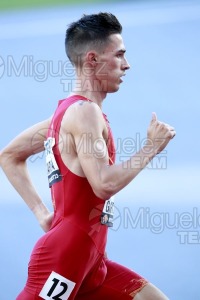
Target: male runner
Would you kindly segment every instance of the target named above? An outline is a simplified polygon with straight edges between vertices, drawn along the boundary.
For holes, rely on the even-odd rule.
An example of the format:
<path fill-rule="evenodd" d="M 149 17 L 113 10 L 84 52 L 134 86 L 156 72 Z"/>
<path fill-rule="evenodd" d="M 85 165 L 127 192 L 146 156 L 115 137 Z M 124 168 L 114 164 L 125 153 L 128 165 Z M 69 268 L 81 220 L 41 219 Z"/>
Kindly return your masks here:
<path fill-rule="evenodd" d="M 76 82 L 73 92 L 68 98 L 61 100 L 52 118 L 35 125 L 20 134 L 1 152 L 0 160 L 2 168 L 10 181 L 33 212 L 46 233 L 38 240 L 32 252 L 28 269 L 28 277 L 27 282 L 22 292 L 18 295 L 17 300 L 51 299 L 100 300 L 104 299 L 139 300 L 166 300 L 167 298 L 161 291 L 139 275 L 124 267 L 109 260 L 105 255 L 105 251 L 108 227 L 112 226 L 113 212 L 113 200 L 112 196 L 129 184 L 154 156 L 164 149 L 168 143 L 175 135 L 174 129 L 170 126 L 157 120 L 154 112 L 147 133 L 147 144 L 137 153 L 121 164 L 115 164 L 115 152 L 112 134 L 107 118 L 102 112 L 102 103 L 108 93 L 112 93 L 118 90 L 126 71 L 130 67 L 125 57 L 125 48 L 121 34 L 122 26 L 114 15 L 107 13 L 100 13 L 85 16 L 70 25 L 66 33 L 66 52 L 76 71 Z M 54 209 L 54 214 L 48 211 L 33 186 L 26 167 L 26 160 L 33 154 L 43 151 L 45 149 L 46 155 L 47 171 Z"/>

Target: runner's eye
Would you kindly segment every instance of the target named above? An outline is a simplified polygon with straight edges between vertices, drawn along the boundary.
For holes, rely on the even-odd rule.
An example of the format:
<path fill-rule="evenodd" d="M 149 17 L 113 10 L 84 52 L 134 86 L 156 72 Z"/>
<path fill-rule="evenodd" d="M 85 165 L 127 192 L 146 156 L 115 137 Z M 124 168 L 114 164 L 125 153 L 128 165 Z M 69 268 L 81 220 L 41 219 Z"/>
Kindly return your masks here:
<path fill-rule="evenodd" d="M 123 58 L 124 57 L 124 53 L 118 53 L 116 56 L 119 58 Z"/>

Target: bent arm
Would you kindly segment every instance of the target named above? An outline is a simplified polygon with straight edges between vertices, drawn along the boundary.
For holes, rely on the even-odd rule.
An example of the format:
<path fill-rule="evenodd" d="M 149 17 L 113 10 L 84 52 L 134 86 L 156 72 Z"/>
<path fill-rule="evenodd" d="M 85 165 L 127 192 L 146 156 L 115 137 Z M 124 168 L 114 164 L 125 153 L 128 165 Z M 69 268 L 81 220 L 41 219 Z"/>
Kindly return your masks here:
<path fill-rule="evenodd" d="M 158 121 L 156 115 L 153 115 L 148 131 L 148 137 L 147 141 L 150 141 L 138 153 L 134 154 L 126 161 L 120 164 L 109 166 L 108 159 L 108 153 L 105 141 L 103 137 L 103 131 L 104 123 L 101 112 L 92 105 L 86 105 L 79 108 L 77 119 L 78 121 L 74 127 L 74 134 L 78 157 L 84 173 L 88 180 L 95 194 L 99 197 L 106 200 L 121 190 L 131 182 L 147 165 L 154 157 L 158 153 L 166 146 L 169 141 L 175 134 L 174 129 L 168 125 L 165 124 Z M 156 139 L 157 143 L 153 143 Z"/>
<path fill-rule="evenodd" d="M 46 138 L 46 135 L 50 120 L 46 120 L 37 124 L 21 133 L 2 150 L 0 154 L 0 164 L 8 179 L 13 186 L 17 191 L 34 214 L 42 228 L 46 231 L 49 229 L 49 222 L 51 222 L 51 215 L 46 206 L 45 206 L 33 185 L 28 171 L 26 162 L 27 158 L 34 154 L 38 153 L 44 150 L 44 142 Z"/>

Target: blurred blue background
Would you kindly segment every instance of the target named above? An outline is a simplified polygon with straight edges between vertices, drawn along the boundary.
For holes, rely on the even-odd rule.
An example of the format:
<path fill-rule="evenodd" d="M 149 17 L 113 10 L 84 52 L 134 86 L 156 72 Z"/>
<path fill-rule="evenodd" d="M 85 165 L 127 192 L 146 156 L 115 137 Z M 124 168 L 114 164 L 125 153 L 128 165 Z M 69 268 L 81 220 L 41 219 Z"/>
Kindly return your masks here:
<path fill-rule="evenodd" d="M 20 132 L 33 124 L 50 116 L 53 112 L 59 99 L 65 98 L 70 91 L 66 79 L 73 82 L 74 74 L 66 59 L 64 44 L 65 29 L 70 22 L 79 18 L 84 13 L 95 13 L 101 11 L 108 11 L 116 14 L 123 25 L 123 37 L 127 52 L 126 56 L 131 66 L 118 93 L 108 95 L 103 109 L 109 118 L 117 145 L 117 160 L 121 161 L 129 157 L 127 143 L 131 140 L 138 147 L 142 144 L 153 110 L 157 113 L 159 119 L 176 127 L 177 135 L 160 157 L 155 159 L 130 185 L 116 195 L 116 206 L 115 227 L 109 231 L 108 254 L 110 258 L 135 270 L 160 288 L 173 300 L 200 300 L 200 210 L 199 206 L 200 196 L 199 186 L 200 178 L 200 141 L 199 127 L 200 113 L 200 1 L 183 1 L 126 1 L 108 4 L 69 6 L 5 12 L 0 12 L 0 84 L 1 112 L 0 125 L 1 131 L 0 150 Z M 26 280 L 29 257 L 36 240 L 43 234 L 34 217 L 14 190 L 0 169 L 1 188 L 0 205 L 0 235 L 1 239 L 0 258 L 1 271 L 0 292 L 0 300 L 13 300 L 22 289 Z M 33 180 L 45 203 L 51 208 L 50 194 L 48 189 L 43 154 L 31 158 L 28 162 Z"/>

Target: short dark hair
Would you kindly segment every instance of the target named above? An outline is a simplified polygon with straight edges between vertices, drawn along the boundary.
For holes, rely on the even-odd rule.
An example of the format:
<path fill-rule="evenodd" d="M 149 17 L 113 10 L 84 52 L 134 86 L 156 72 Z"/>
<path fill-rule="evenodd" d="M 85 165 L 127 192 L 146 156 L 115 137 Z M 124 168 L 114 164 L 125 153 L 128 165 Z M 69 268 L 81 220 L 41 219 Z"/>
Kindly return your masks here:
<path fill-rule="evenodd" d="M 105 46 L 108 41 L 111 34 L 121 34 L 122 30 L 122 26 L 118 20 L 113 14 L 109 13 L 103 13 L 101 12 L 97 14 L 83 15 L 82 18 L 75 22 L 71 23 L 66 31 L 65 44 L 66 53 L 69 59 L 73 65 L 77 65 L 78 61 L 84 53 L 92 47 L 95 49 L 99 49 L 103 46 Z"/>

